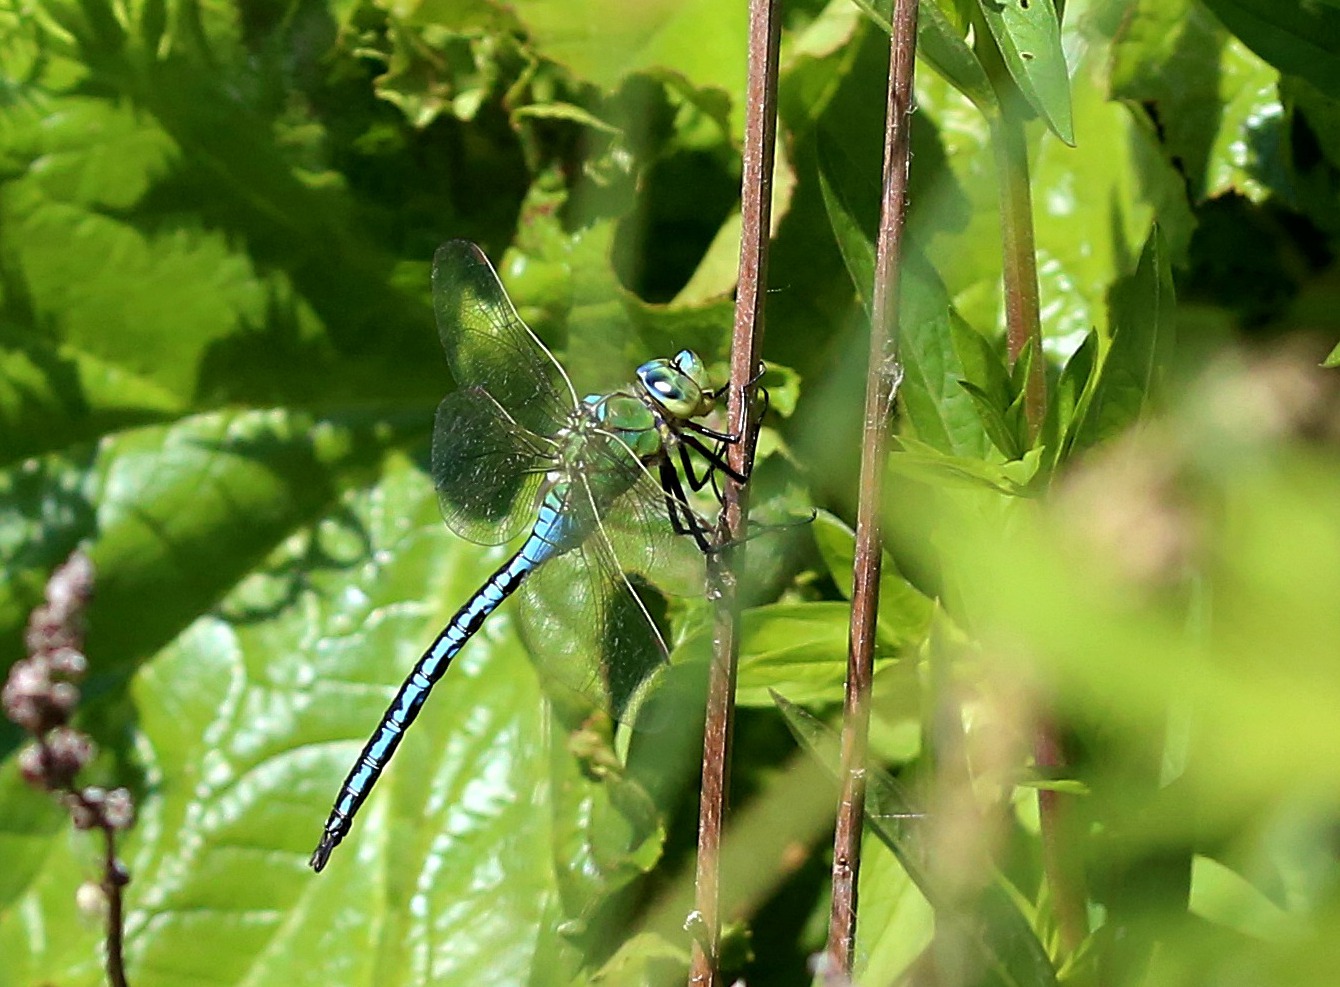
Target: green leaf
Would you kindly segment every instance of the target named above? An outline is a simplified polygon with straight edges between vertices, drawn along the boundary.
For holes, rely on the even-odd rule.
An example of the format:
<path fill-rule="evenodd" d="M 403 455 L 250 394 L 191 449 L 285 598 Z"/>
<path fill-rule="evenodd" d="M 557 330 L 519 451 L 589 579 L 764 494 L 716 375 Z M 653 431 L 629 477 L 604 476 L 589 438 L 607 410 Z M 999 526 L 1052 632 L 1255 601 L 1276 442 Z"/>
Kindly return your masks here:
<path fill-rule="evenodd" d="M 1156 227 L 1147 241 L 1135 273 L 1114 287 L 1111 301 L 1113 341 L 1101 365 L 1092 398 L 1076 428 L 1076 447 L 1089 446 L 1115 435 L 1134 421 L 1155 397 L 1160 375 L 1167 364 L 1167 355 L 1173 343 L 1175 299 L 1167 249 Z"/>
<path fill-rule="evenodd" d="M 951 312 L 950 324 L 955 352 L 963 366 L 965 378 L 984 393 L 1002 410 L 1008 405 L 1014 392 L 1010 375 L 995 346 L 981 333 L 955 312 Z"/>
<path fill-rule="evenodd" d="M 1279 73 L 1230 36 L 1204 6 L 1191 0 L 1138 0 L 1129 9 L 1113 45 L 1112 95 L 1155 108 L 1163 151 L 1186 174 L 1195 199 L 1209 199 L 1234 190 L 1259 203 L 1270 195 L 1271 159 L 1284 157 L 1286 137 L 1279 91 Z"/>
<path fill-rule="evenodd" d="M 1091 385 L 1096 381 L 1093 372 L 1098 346 L 1097 332 L 1090 332 L 1067 361 L 1050 396 L 1047 415 L 1039 444 L 1056 452 L 1051 459 L 1053 468 L 1062 461 L 1074 437 L 1074 426 L 1081 418 L 1093 389 Z"/>
<path fill-rule="evenodd" d="M 1053 133 L 1068 145 L 1075 146 L 1069 77 L 1061 42 L 1060 17 L 1051 0 L 978 0 L 981 11 L 1011 76 L 1030 106 L 1047 124 Z"/>
<path fill-rule="evenodd" d="M 904 371 L 898 399 L 918 437 L 940 448 L 968 454 L 984 452 L 989 441 L 974 411 L 972 401 L 956 384 L 963 375 L 961 360 L 951 337 L 954 317 L 938 275 L 915 250 L 905 249 L 899 294 L 898 355 Z M 868 316 L 874 273 L 875 250 L 856 205 L 854 163 L 839 153 L 820 150 L 820 189 L 840 252 Z"/>
<path fill-rule="evenodd" d="M 770 605 L 748 609 L 742 617 L 737 703 L 743 706 L 770 707 L 769 689 L 784 689 L 799 702 L 814 704 L 841 703 L 846 675 L 847 645 L 850 623 L 850 606 L 840 601 Z M 892 650 L 902 643 L 880 634 L 877 639 L 876 668 L 889 664 Z M 707 638 L 698 638 L 695 650 L 706 653 Z"/>
<path fill-rule="evenodd" d="M 569 67 L 578 77 L 611 91 L 632 73 L 655 70 L 676 73 L 695 89 L 718 89 L 730 99 L 732 133 L 742 133 L 748 10 L 738 5 L 723 5 L 704 0 L 692 0 L 688 3 L 654 2 L 630 8 L 619 0 L 580 2 L 573 0 L 520 0 L 511 6 L 541 56 Z"/>
<path fill-rule="evenodd" d="M 1013 496 L 1024 496 L 1041 463 L 1042 448 L 1029 450 L 1020 460 L 1000 465 L 965 457 L 948 455 L 928 445 L 904 436 L 898 440 L 903 449 L 890 455 L 888 467 L 891 472 L 918 481 L 950 488 L 977 490 L 985 489 Z"/>
<path fill-rule="evenodd" d="M 1009 460 L 1021 457 L 1024 451 L 1016 433 L 1016 426 L 1005 419 L 1006 412 L 999 407 L 995 399 L 980 387 L 968 380 L 959 380 L 959 384 L 973 400 L 987 434 L 997 449 Z"/>
<path fill-rule="evenodd" d="M 1333 368 L 1340 365 L 1340 342 L 1331 351 L 1321 365 L 1328 368 Z"/>
<path fill-rule="evenodd" d="M 881 640 L 904 646 L 911 646 L 921 643 L 929 629 L 934 607 L 933 601 L 906 579 L 887 552 L 882 556 L 878 620 Z M 855 550 L 855 532 L 837 517 L 825 511 L 818 511 L 811 529 L 828 574 L 845 598 L 850 599 L 853 585 L 853 570 Z"/>
<path fill-rule="evenodd" d="M 1298 75 L 1333 97 L 1340 97 L 1340 9 L 1329 3 L 1278 2 L 1274 0 L 1206 0 L 1206 5 L 1238 38 L 1262 58 L 1283 72 Z"/>
<path fill-rule="evenodd" d="M 1193 857 L 1189 911 L 1201 919 L 1232 929 L 1258 940 L 1285 943 L 1294 935 L 1295 921 L 1293 916 L 1243 876 L 1221 862 L 1207 856 L 1197 855 Z"/>
<path fill-rule="evenodd" d="M 926 0 L 918 6 L 917 33 L 917 54 L 941 76 L 985 113 L 996 108 L 996 95 L 985 71 L 965 39 L 965 31 L 954 23 L 958 18 L 944 9 L 941 0 Z M 892 34 L 891 18 L 892 0 L 852 0 L 870 20 L 887 34 Z"/>

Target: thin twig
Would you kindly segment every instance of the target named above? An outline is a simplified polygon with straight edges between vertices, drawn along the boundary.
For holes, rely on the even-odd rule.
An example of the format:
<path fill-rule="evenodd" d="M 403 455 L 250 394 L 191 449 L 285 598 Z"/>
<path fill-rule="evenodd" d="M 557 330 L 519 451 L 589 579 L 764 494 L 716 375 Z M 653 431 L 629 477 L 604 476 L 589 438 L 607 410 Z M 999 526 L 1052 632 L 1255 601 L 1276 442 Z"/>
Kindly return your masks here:
<path fill-rule="evenodd" d="M 848 663 L 842 741 L 842 790 L 836 824 L 828 953 L 832 971 L 848 978 L 851 973 L 856 929 L 858 881 L 865 798 L 868 721 L 882 553 L 880 517 L 884 468 L 893 402 L 902 374 L 898 353 L 898 302 L 910 156 L 910 123 L 913 101 L 912 89 L 918 0 L 897 0 L 893 11 L 885 131 L 883 195 L 872 300 L 872 319 L 863 436 Z"/>
<path fill-rule="evenodd" d="M 697 863 L 695 916 L 700 925 L 694 942 L 689 981 L 695 987 L 714 987 L 719 982 L 720 910 L 720 852 L 723 824 L 728 800 L 739 625 L 736 574 L 743 558 L 748 489 L 728 477 L 724 478 L 721 541 L 727 548 L 711 557 L 708 589 L 716 604 L 712 665 L 709 679 L 704 740 Z M 754 378 L 763 334 L 775 143 L 777 78 L 780 29 L 776 0 L 751 0 L 746 113 L 742 176 L 742 239 L 732 347 L 729 423 L 731 433 L 743 439 L 729 446 L 728 461 L 733 469 L 743 474 L 752 461 L 753 439 L 747 383 Z"/>

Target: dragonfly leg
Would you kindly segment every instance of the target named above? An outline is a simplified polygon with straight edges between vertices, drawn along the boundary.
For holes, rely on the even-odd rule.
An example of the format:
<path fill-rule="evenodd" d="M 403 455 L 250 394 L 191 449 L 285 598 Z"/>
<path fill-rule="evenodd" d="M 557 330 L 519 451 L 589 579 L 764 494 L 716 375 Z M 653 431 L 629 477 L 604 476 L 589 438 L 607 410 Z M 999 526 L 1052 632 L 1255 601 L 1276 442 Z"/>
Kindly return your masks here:
<path fill-rule="evenodd" d="M 742 483 L 747 481 L 752 465 L 751 463 L 743 472 L 736 470 L 727 463 L 725 459 L 717 450 L 713 450 L 695 436 L 686 434 L 680 436 L 681 441 L 702 455 L 714 469 L 725 473 L 738 482 Z"/>
<path fill-rule="evenodd" d="M 672 528 L 676 534 L 691 536 L 700 550 L 705 554 L 712 554 L 714 547 L 708 536 L 710 529 L 696 514 L 688 503 L 684 489 L 678 473 L 669 459 L 664 459 L 660 466 L 660 479 Z"/>
<path fill-rule="evenodd" d="M 677 445 L 682 468 L 689 487 L 694 492 L 699 491 L 714 479 L 715 469 L 708 469 L 700 477 L 695 473 L 692 456 L 689 456 L 687 446 L 682 442 Z"/>

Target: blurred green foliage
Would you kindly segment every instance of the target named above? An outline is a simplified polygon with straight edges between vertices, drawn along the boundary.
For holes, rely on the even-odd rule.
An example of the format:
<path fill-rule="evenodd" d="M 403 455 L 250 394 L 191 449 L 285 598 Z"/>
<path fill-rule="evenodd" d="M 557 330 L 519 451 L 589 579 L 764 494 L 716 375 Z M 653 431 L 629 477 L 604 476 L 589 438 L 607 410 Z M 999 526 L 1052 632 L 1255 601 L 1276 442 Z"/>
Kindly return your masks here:
<path fill-rule="evenodd" d="M 428 258 L 445 238 L 476 239 L 496 263 L 519 309 L 586 388 L 610 387 L 646 358 L 694 346 L 722 373 L 733 315 L 747 22 L 744 3 L 437 0 L 0 0 L 0 640 L 13 657 L 49 570 L 84 543 L 98 566 L 82 724 L 101 744 L 97 778 L 134 789 L 140 817 L 128 840 L 127 952 L 133 984 L 675 983 L 686 969 L 698 759 L 692 704 L 668 732 L 617 737 L 623 760 L 550 709 L 505 608 L 463 653 L 324 875 L 305 866 L 336 786 L 413 658 L 506 554 L 454 540 L 441 524 L 425 463 L 434 405 L 450 387 L 428 300 Z M 1249 0 L 1089 0 L 1000 4 L 923 0 L 901 335 L 900 449 L 890 459 L 873 745 L 911 794 L 872 828 L 862 878 L 859 982 L 884 984 L 937 958 L 943 983 L 1332 984 L 1340 978 L 1337 617 L 1340 592 L 1340 409 L 1321 363 L 1337 339 L 1340 117 L 1334 4 Z M 789 740 L 788 723 L 822 756 L 822 724 L 776 710 L 770 689 L 827 718 L 842 698 L 873 231 L 878 203 L 889 4 L 784 3 L 780 135 L 765 349 L 773 398 L 753 490 L 760 517 L 782 521 L 817 505 L 817 521 L 750 539 L 727 896 L 739 906 L 730 971 L 759 984 L 807 984 L 807 956 L 823 946 L 832 797 L 821 765 Z M 101 929 L 73 904 L 97 847 L 17 778 L 18 731 L 0 728 L 0 985 L 99 983 Z M 1050 411 L 1036 442 L 1021 419 L 1021 370 L 1003 359 L 998 188 L 986 121 L 995 99 L 965 34 L 982 16 L 1037 117 L 1028 135 Z M 1089 939 L 1066 951 L 1039 859 L 1038 786 L 1065 791 Z M 674 605 L 681 701 L 697 704 L 694 659 L 709 647 L 703 608 Z M 1032 765 L 1027 734 L 1045 709 L 1073 755 L 1062 778 Z"/>

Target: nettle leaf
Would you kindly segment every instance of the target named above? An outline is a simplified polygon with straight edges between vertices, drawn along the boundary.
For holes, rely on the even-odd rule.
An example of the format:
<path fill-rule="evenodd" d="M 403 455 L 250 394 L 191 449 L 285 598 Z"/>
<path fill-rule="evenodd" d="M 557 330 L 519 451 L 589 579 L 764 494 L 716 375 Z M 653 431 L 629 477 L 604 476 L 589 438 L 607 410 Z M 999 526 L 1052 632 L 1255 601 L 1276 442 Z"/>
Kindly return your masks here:
<path fill-rule="evenodd" d="M 617 88 L 624 78 L 638 71 L 668 70 L 679 74 L 695 88 L 721 90 L 730 100 L 732 133 L 742 133 L 747 35 L 747 9 L 736 5 L 723 5 L 704 0 L 692 0 L 688 3 L 649 3 L 630 8 L 619 0 L 599 0 L 595 3 L 572 0 L 521 0 L 511 6 L 539 55 L 565 65 L 577 76 L 609 91 Z"/>
<path fill-rule="evenodd" d="M 1047 124 L 1053 133 L 1069 146 L 1075 145 L 1069 76 L 1061 44 L 1060 15 L 1051 0 L 978 0 L 981 12 L 1011 76 L 1030 106 Z"/>

